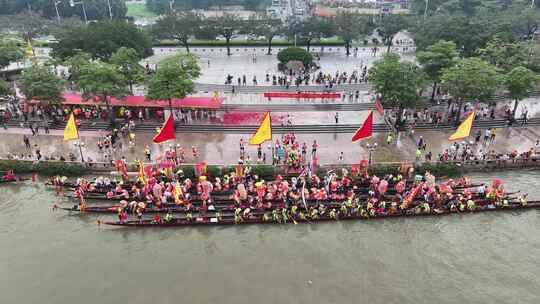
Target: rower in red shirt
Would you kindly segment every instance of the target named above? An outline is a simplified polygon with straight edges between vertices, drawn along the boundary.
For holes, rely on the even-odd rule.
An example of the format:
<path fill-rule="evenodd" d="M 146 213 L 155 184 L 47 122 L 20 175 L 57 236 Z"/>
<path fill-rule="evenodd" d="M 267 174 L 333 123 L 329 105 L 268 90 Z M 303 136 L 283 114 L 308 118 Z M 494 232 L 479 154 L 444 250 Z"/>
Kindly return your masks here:
<path fill-rule="evenodd" d="M 2 180 L 5 181 L 16 181 L 17 179 L 17 177 L 13 171 L 14 170 L 10 170 L 3 176 Z"/>

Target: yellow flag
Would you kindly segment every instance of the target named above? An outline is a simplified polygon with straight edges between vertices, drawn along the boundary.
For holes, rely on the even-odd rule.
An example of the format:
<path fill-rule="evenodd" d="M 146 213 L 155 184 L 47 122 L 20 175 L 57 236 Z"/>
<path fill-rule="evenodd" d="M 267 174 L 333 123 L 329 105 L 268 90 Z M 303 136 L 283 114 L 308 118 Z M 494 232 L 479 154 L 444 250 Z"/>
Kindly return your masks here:
<path fill-rule="evenodd" d="M 29 39 L 27 42 L 27 46 L 25 50 L 25 53 L 26 57 L 31 58 L 35 57 L 34 50 L 30 41 Z"/>
<path fill-rule="evenodd" d="M 254 135 L 250 138 L 249 143 L 251 145 L 258 145 L 264 143 L 265 141 L 272 140 L 271 121 L 270 113 L 268 112 L 267 112 L 264 117 L 259 127 Z"/>
<path fill-rule="evenodd" d="M 139 160 L 138 162 L 139 168 L 138 177 L 138 181 L 142 182 L 145 186 L 147 184 L 147 180 L 145 175 L 144 166 L 143 162 Z"/>
<path fill-rule="evenodd" d="M 474 119 L 475 114 L 473 111 L 472 113 L 468 115 L 466 119 L 459 125 L 457 129 L 449 138 L 449 140 L 457 140 L 468 137 L 470 133 Z"/>
<path fill-rule="evenodd" d="M 179 205 L 183 203 L 183 193 L 182 188 L 178 182 L 177 181 L 174 190 L 174 196 L 175 202 L 178 206 Z"/>
<path fill-rule="evenodd" d="M 75 123 L 75 119 L 73 113 L 71 113 L 69 118 L 68 122 L 64 131 L 64 141 L 66 141 L 74 139 L 78 139 L 78 131 Z"/>

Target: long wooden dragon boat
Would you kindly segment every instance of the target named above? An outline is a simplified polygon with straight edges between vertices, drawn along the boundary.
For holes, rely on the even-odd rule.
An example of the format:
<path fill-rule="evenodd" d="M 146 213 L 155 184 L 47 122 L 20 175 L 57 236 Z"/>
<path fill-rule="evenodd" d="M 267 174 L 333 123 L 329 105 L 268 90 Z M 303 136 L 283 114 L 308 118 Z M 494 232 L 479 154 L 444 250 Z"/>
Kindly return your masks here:
<path fill-rule="evenodd" d="M 377 213 L 371 216 L 361 215 L 356 214 L 333 216 L 329 215 L 322 215 L 315 219 L 303 217 L 291 217 L 285 220 L 283 219 L 279 221 L 271 219 L 264 219 L 264 212 L 251 214 L 249 217 L 238 220 L 234 215 L 226 216 L 215 216 L 207 215 L 195 217 L 188 217 L 174 218 L 169 221 L 142 220 L 118 221 L 99 221 L 99 224 L 103 224 L 116 226 L 137 227 L 171 227 L 194 226 L 244 225 L 245 224 L 270 224 L 293 223 L 304 223 L 325 222 L 343 220 L 357 220 L 380 219 L 408 217 L 433 216 L 438 216 L 456 214 L 467 214 L 484 212 L 507 211 L 534 209 L 540 208 L 540 201 L 529 201 L 527 202 L 514 202 L 504 206 L 486 205 L 478 206 L 473 210 L 469 210 L 461 212 L 457 211 L 442 210 L 438 212 L 432 211 L 428 213 L 417 213 L 412 209 L 405 210 L 390 214 L 388 213 Z"/>
<path fill-rule="evenodd" d="M 195 204 L 189 209 L 184 206 L 180 206 L 173 204 L 162 205 L 162 207 L 148 207 L 143 210 L 145 214 L 165 213 L 169 212 L 174 213 L 199 213 L 224 212 L 233 211 L 238 207 L 242 209 L 250 208 L 253 212 L 262 211 L 272 211 L 276 209 L 280 209 L 285 208 L 285 204 L 281 203 L 274 204 L 270 207 L 266 206 L 259 208 L 245 204 L 237 205 L 226 202 L 218 202 L 211 205 L 208 205 L 204 207 L 200 204 Z M 119 209 L 129 211 L 131 214 L 135 212 L 127 206 L 116 205 L 100 206 L 87 206 L 83 209 L 80 209 L 79 205 L 75 205 L 72 207 L 62 207 L 54 206 L 54 208 L 72 212 L 87 213 L 118 213 Z M 296 204 L 300 210 L 304 210 L 306 208 L 322 206 L 326 208 L 339 208 L 344 206 L 343 201 L 333 200 L 322 201 L 312 200 L 306 200 L 305 206 L 302 202 Z M 486 199 L 478 199 L 474 201 L 476 205 L 483 205 L 491 203 L 493 201 Z M 416 200 L 411 204 L 414 206 L 426 202 L 422 200 Z M 512 201 L 514 198 L 509 197 L 507 200 Z"/>

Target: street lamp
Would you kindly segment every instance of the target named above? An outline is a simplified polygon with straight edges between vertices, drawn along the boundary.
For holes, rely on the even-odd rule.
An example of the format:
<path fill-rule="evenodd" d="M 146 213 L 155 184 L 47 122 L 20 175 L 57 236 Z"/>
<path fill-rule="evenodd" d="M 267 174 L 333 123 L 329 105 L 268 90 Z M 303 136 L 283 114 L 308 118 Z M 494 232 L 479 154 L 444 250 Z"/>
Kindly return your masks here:
<path fill-rule="evenodd" d="M 85 145 L 85 143 L 81 141 L 80 142 L 80 138 L 78 141 L 74 143 L 75 146 L 79 148 L 79 149 L 81 160 L 84 164 L 85 161 L 83 156 L 82 147 L 86 146 Z"/>
<path fill-rule="evenodd" d="M 58 22 L 60 22 L 60 16 L 58 8 L 58 4 L 59 4 L 62 2 L 60 1 L 53 0 L 53 1 L 55 8 L 56 13 Z"/>
<path fill-rule="evenodd" d="M 368 164 L 371 165 L 372 163 L 372 152 L 375 151 L 378 145 L 377 143 L 371 144 L 367 143 L 366 146 L 369 152 L 369 157 Z"/>
<path fill-rule="evenodd" d="M 113 16 L 111 6 L 110 0 L 107 0 L 109 13 L 110 19 L 111 21 L 113 18 Z"/>
<path fill-rule="evenodd" d="M 74 2 L 74 0 L 70 0 L 70 2 L 69 2 L 71 7 L 75 7 L 75 5 L 79 5 L 79 3 L 82 7 L 83 14 L 84 16 L 85 24 L 89 23 L 88 22 L 87 15 L 84 3 L 85 2 L 81 0 L 80 2 Z"/>
<path fill-rule="evenodd" d="M 177 150 L 181 148 L 181 146 L 178 142 L 175 146 L 174 144 L 175 156 L 175 162 L 178 166 L 179 162 L 178 159 L 179 159 Z"/>

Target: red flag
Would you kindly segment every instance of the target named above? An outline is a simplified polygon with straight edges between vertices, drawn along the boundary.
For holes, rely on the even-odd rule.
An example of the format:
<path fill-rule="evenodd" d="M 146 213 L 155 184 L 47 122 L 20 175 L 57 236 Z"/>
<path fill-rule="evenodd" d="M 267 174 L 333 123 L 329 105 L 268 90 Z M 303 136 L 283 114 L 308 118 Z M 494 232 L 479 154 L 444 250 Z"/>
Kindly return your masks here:
<path fill-rule="evenodd" d="M 160 143 L 164 142 L 168 140 L 175 139 L 174 119 L 172 114 L 171 113 L 158 134 L 153 138 L 154 143 Z"/>
<path fill-rule="evenodd" d="M 403 204 L 409 205 L 419 193 L 422 188 L 424 184 L 422 183 L 421 183 L 411 190 L 404 200 Z"/>
<path fill-rule="evenodd" d="M 371 111 L 361 127 L 358 129 L 352 138 L 352 142 L 354 142 L 360 139 L 370 137 L 372 136 L 373 122 L 373 112 Z"/>
<path fill-rule="evenodd" d="M 381 116 L 384 115 L 384 109 L 380 101 L 378 100 L 380 99 L 376 99 L 374 104 L 377 111 Z"/>

